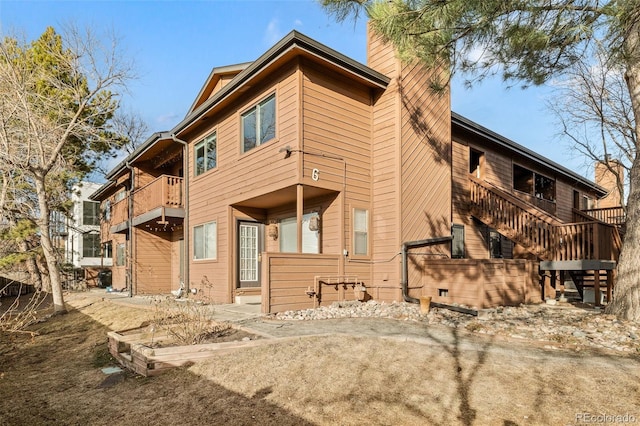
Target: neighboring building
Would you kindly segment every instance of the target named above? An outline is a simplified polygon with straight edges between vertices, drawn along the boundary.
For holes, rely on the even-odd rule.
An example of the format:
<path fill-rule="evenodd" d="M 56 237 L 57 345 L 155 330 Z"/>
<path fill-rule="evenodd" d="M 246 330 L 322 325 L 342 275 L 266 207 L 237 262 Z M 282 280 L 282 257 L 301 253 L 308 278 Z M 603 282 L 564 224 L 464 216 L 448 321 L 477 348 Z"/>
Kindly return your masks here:
<path fill-rule="evenodd" d="M 100 271 L 112 266 L 111 248 L 108 244 L 101 247 L 101 237 L 100 232 L 101 216 L 100 203 L 90 199 L 91 195 L 101 188 L 100 184 L 89 182 L 82 182 L 72 188 L 70 196 L 72 207 L 69 215 L 65 215 L 58 212 L 52 212 L 52 235 L 54 243 L 58 250 L 62 263 L 68 265 L 69 275 L 66 280 L 85 280 L 88 285 L 98 285 L 97 276 Z"/>
<path fill-rule="evenodd" d="M 481 307 L 539 301 L 542 295 L 537 272 L 540 260 L 555 278 L 557 271 L 588 268 L 606 270 L 617 254 L 612 242 L 615 228 L 580 213 L 576 200 L 602 198 L 607 191 L 583 177 L 450 111 L 449 93 L 434 94 L 428 87 L 432 70 L 402 64 L 379 38 L 369 39 L 367 67 L 295 31 L 251 63 L 213 69 L 185 119 L 169 132 L 156 133 L 107 176 L 110 181 L 91 196 L 107 211 L 102 227 L 102 243 L 111 243 L 114 251 L 113 286 L 137 294 L 169 293 L 181 288 L 219 303 L 261 303 L 264 313 L 312 307 L 346 299 L 415 300 L 420 296 L 431 296 L 440 303 L 461 303 Z M 567 227 L 565 223 L 578 221 L 584 225 Z M 552 289 L 553 278 L 546 285 L 547 296 Z"/>

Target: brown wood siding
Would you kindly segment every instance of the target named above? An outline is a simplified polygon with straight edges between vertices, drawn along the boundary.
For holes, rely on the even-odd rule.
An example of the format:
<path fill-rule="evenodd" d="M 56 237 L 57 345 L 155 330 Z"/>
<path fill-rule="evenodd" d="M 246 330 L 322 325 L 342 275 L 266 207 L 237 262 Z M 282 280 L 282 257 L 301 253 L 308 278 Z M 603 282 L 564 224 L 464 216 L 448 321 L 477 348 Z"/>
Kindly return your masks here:
<path fill-rule="evenodd" d="M 169 233 L 151 232 L 136 229 L 134 242 L 135 246 L 134 270 L 135 282 L 134 288 L 136 294 L 168 294 L 171 289 L 172 276 L 171 257 L 171 243 Z"/>
<path fill-rule="evenodd" d="M 401 245 L 400 224 L 400 102 L 398 88 L 398 76 L 400 65 L 393 48 L 384 42 L 370 30 L 368 30 L 368 65 L 392 79 L 383 94 L 373 94 L 372 139 L 373 143 L 371 150 L 373 167 L 372 176 L 372 210 L 371 214 L 373 259 L 371 291 L 372 297 L 379 300 L 398 300 L 402 297 L 400 286 L 401 273 L 400 260 L 397 254 Z"/>
<path fill-rule="evenodd" d="M 297 150 L 298 102 L 297 88 L 298 74 L 296 63 L 292 63 L 272 78 L 269 85 L 262 85 L 252 88 L 252 95 L 233 105 L 231 109 L 209 120 L 189 137 L 190 209 L 190 275 L 191 287 L 200 288 L 207 280 L 212 283 L 211 298 L 218 302 L 232 302 L 232 289 L 235 285 L 231 250 L 234 246 L 235 222 L 230 214 L 230 205 L 295 184 L 297 175 L 297 164 L 294 157 L 286 159 L 279 149 L 287 145 Z M 240 114 L 272 93 L 276 93 L 276 138 L 245 153 L 241 153 L 240 129 L 241 123 Z M 217 133 L 218 162 L 216 168 L 197 177 L 193 177 L 193 143 L 215 129 Z M 193 227 L 211 221 L 217 221 L 217 260 L 193 260 Z M 266 218 L 266 211 L 261 215 Z"/>
<path fill-rule="evenodd" d="M 540 287 L 537 282 L 537 263 L 523 260 L 480 260 L 430 259 L 425 261 L 425 273 L 423 279 L 424 288 L 421 295 L 432 297 L 432 301 L 439 303 L 457 303 L 472 307 L 481 309 L 499 306 L 516 306 L 522 303 L 539 303 L 541 299 Z M 445 298 L 439 295 L 441 290 L 446 290 L 448 294 Z"/>
<path fill-rule="evenodd" d="M 305 293 L 315 288 L 316 277 L 328 277 L 335 280 L 340 276 L 340 255 L 323 255 L 267 253 L 263 256 L 262 271 L 263 278 L 262 293 L 262 312 L 281 312 L 289 310 L 309 309 L 314 307 L 314 298 Z M 323 285 L 319 291 L 321 296 L 320 300 L 315 306 L 327 306 L 337 301 L 357 299 L 351 283 L 336 285 Z M 366 284 L 366 280 L 359 273 L 368 274 L 370 269 L 364 265 L 355 265 L 349 276 L 357 277 L 357 281 Z"/>
<path fill-rule="evenodd" d="M 114 290 L 124 290 L 127 286 L 127 273 L 126 260 L 125 265 L 119 266 L 117 264 L 117 246 L 120 244 L 125 244 L 125 261 L 128 254 L 128 250 L 129 250 L 125 235 L 121 234 L 108 234 L 111 241 L 112 241 L 113 265 L 111 268 L 112 274 L 112 286 Z"/>
<path fill-rule="evenodd" d="M 315 153 L 343 159 L 346 165 L 347 202 L 354 201 L 368 204 L 370 200 L 371 163 L 370 152 L 371 133 L 370 128 L 371 114 L 369 89 L 355 85 L 344 77 L 319 69 L 314 65 L 305 63 L 303 85 L 303 151 L 310 153 L 304 156 L 304 175 L 308 183 L 312 183 L 310 177 L 311 169 L 318 168 L 320 178 L 316 184 L 323 187 L 324 179 L 328 180 L 327 187 L 340 189 L 345 181 L 344 173 L 345 167 L 343 161 L 310 154 Z"/>
<path fill-rule="evenodd" d="M 326 253 L 340 253 L 342 245 L 352 254 L 352 208 L 366 208 L 371 216 L 371 144 L 372 134 L 371 130 L 372 114 L 370 89 L 358 85 L 338 74 L 321 69 L 305 60 L 304 65 L 302 118 L 303 126 L 303 150 L 308 153 L 321 154 L 325 156 L 305 154 L 303 171 L 305 183 L 335 190 L 344 190 L 344 210 L 341 216 L 338 210 L 340 202 L 337 198 L 331 203 L 332 208 L 328 223 L 323 223 L 323 235 L 327 236 L 329 232 L 324 226 L 332 226 L 338 236 L 342 234 L 343 242 L 327 240 Z M 344 274 L 356 274 L 369 284 L 372 266 L 366 263 L 351 263 L 347 262 L 344 267 Z M 310 175 L 313 168 L 319 169 L 319 181 L 313 182 Z M 340 216 L 344 217 L 341 233 Z"/>
<path fill-rule="evenodd" d="M 451 122 L 449 93 L 436 94 L 428 89 L 433 74 L 419 65 L 407 65 L 403 67 L 399 93 L 401 105 L 401 212 L 401 233 L 403 241 L 411 241 L 450 235 L 451 231 Z M 422 274 L 418 261 L 411 261 L 409 269 L 409 281 L 419 280 Z M 419 251 L 449 255 L 449 244 L 423 248 Z"/>
<path fill-rule="evenodd" d="M 565 182 L 560 181 L 556 181 L 556 215 L 561 221 L 569 223 L 573 221 L 573 187 Z"/>
<path fill-rule="evenodd" d="M 497 152 L 485 141 L 472 137 L 468 133 L 461 131 L 455 131 L 453 135 L 453 163 L 454 167 L 452 184 L 453 190 L 453 222 L 465 225 L 465 247 L 468 257 L 474 259 L 486 258 L 489 256 L 486 238 L 486 227 L 466 213 L 465 206 L 469 196 L 469 183 L 466 177 L 469 171 L 469 147 L 486 154 L 482 179 L 518 197 L 551 213 L 563 222 L 573 222 L 572 212 L 573 204 L 573 192 L 576 188 L 573 183 L 562 179 L 557 175 L 542 168 L 537 164 L 523 157 L 513 157 Z M 556 202 L 551 202 L 538 199 L 533 196 L 517 191 L 513 189 L 513 167 L 514 163 L 555 180 L 556 184 Z M 510 244 L 503 244 L 503 256 L 508 257 L 527 257 L 521 248 Z"/>
<path fill-rule="evenodd" d="M 464 226 L 465 244 L 465 257 L 471 259 L 489 259 L 488 245 L 486 239 L 487 227 L 478 221 L 473 219 L 467 208 L 469 197 L 469 146 L 454 139 L 452 143 L 452 150 L 453 154 L 452 163 L 452 210 L 453 223 Z"/>
<path fill-rule="evenodd" d="M 339 276 L 339 255 L 274 254 L 267 254 L 263 259 L 263 275 L 262 298 L 263 312 L 280 312 L 290 310 L 314 308 L 314 298 L 304 293 L 310 289 L 314 289 L 315 276 Z M 343 296 L 352 299 L 353 292 L 349 295 L 339 290 L 335 291 L 334 287 L 323 286 L 321 306 L 329 305 Z"/>

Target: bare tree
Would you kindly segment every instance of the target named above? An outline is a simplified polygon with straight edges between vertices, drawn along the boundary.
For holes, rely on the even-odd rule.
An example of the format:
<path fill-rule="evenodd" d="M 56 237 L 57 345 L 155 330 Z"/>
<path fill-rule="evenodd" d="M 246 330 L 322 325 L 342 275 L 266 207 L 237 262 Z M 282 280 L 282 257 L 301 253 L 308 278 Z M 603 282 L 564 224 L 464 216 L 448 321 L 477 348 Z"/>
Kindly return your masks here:
<path fill-rule="evenodd" d="M 613 63 L 601 45 L 596 45 L 593 55 L 588 55 L 571 66 L 560 79 L 553 82 L 555 89 L 552 100 L 547 101 L 547 105 L 557 118 L 561 136 L 569 140 L 572 148 L 592 165 L 596 163 L 602 163 L 616 180 L 616 185 L 623 201 L 629 183 L 630 172 L 636 153 L 637 142 L 634 127 L 634 117 L 631 101 L 624 77 L 624 69 L 617 63 Z"/>
<path fill-rule="evenodd" d="M 124 89 L 126 82 L 133 77 L 132 65 L 119 50 L 119 43 L 116 37 L 101 40 L 90 30 L 82 31 L 70 24 L 60 35 L 52 28 L 47 29 L 40 38 L 30 43 L 8 36 L 0 42 L 0 169 L 6 177 L 18 176 L 22 184 L 21 193 L 5 199 L 0 208 L 4 211 L 24 201 L 31 202 L 33 211 L 20 218 L 34 223 L 49 277 L 55 313 L 66 313 L 63 297 L 59 264 L 49 231 L 51 212 L 58 208 L 70 186 L 91 171 L 100 155 L 111 152 L 126 143 L 126 136 L 117 133 L 112 124 L 112 119 L 119 106 L 118 92 Z"/>

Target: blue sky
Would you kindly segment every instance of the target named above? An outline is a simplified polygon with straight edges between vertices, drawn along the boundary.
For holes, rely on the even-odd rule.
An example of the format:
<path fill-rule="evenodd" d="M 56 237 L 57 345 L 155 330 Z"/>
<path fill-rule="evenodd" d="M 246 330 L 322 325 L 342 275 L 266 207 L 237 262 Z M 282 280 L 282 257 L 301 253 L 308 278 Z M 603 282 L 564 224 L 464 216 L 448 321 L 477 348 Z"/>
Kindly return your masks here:
<path fill-rule="evenodd" d="M 130 93 L 125 99 L 125 108 L 142 116 L 151 131 L 169 130 L 183 118 L 212 68 L 254 60 L 291 30 L 295 29 L 358 61 L 366 63 L 366 24 L 364 19 L 337 23 L 313 0 L 269 1 L 265 0 L 137 1 L 24 1 L 0 0 L 0 33 L 5 34 L 17 31 L 30 39 L 37 38 L 47 26 L 59 27 L 70 20 L 81 26 L 89 26 L 99 32 L 112 29 L 120 36 L 127 55 L 134 59 L 139 78 L 130 84 Z M 571 153 L 568 145 L 558 140 L 552 116 L 547 113 L 544 102 L 549 92 L 548 88 L 508 89 L 499 78 L 487 80 L 471 89 L 464 88 L 459 77 L 452 84 L 452 109 L 468 118 L 592 179 L 594 172 L 584 166 L 584 160 Z"/>

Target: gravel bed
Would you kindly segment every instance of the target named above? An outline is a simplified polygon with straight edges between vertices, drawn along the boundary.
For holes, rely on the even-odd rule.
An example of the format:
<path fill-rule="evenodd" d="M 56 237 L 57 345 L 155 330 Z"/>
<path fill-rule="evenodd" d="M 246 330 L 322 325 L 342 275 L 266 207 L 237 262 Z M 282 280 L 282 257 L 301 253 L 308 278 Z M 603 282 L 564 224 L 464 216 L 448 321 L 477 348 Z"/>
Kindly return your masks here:
<path fill-rule="evenodd" d="M 579 351 L 582 347 L 593 347 L 640 355 L 640 324 L 621 321 L 614 316 L 605 314 L 599 309 L 577 307 L 567 303 L 555 305 L 523 305 L 516 307 L 503 307 L 481 311 L 478 317 L 440 308 L 432 308 L 428 314 L 421 316 L 419 305 L 401 302 L 350 302 L 337 302 L 325 307 L 295 311 L 288 311 L 271 315 L 273 319 L 281 320 L 304 321 L 343 318 L 363 318 L 372 317 L 440 324 L 450 327 L 463 328 L 474 333 L 505 336 L 518 339 L 525 339 L 545 342 L 548 348 L 569 347 Z"/>

